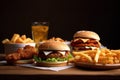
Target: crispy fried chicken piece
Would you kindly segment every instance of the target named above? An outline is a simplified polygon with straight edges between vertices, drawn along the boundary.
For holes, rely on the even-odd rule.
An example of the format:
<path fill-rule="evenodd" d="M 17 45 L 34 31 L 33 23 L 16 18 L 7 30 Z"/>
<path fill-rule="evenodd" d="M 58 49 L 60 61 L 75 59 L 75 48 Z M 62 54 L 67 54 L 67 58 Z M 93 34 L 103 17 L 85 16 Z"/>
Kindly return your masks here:
<path fill-rule="evenodd" d="M 95 40 L 94 39 L 90 39 L 86 42 L 85 43 L 80 39 L 76 39 L 78 40 L 73 40 L 71 43 L 72 46 L 79 47 L 79 46 L 82 47 L 87 46 L 100 47 L 99 43 Z"/>
<path fill-rule="evenodd" d="M 29 45 L 27 45 L 23 48 L 19 48 L 16 52 L 8 54 L 9 55 L 5 55 L 7 56 L 5 57 L 7 61 L 12 60 L 16 60 L 25 59 L 29 59 L 33 58 L 34 55 L 38 55 L 38 54 L 35 48 Z"/>
<path fill-rule="evenodd" d="M 20 60 L 20 54 L 19 54 L 16 52 L 12 53 L 11 53 L 7 55 L 6 56 L 5 58 L 7 61 L 12 60 Z"/>

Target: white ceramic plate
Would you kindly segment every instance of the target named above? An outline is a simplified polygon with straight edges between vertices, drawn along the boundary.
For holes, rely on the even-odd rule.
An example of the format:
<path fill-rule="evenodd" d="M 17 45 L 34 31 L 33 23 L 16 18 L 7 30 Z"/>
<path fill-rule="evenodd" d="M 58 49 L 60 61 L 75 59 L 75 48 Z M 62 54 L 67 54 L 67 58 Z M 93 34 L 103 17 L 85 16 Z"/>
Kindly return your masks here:
<path fill-rule="evenodd" d="M 75 66 L 78 67 L 89 69 L 99 70 L 103 70 L 114 69 L 120 69 L 120 64 L 97 64 L 87 63 L 79 62 L 75 62 Z"/>

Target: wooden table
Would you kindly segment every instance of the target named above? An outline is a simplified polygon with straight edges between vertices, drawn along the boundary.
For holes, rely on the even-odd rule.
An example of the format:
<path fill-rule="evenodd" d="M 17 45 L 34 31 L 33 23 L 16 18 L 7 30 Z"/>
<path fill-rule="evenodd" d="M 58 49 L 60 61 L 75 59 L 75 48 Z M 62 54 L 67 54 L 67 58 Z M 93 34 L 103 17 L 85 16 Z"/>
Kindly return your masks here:
<path fill-rule="evenodd" d="M 94 80 L 92 79 L 96 80 L 94 79 L 99 80 L 104 80 L 102 79 L 109 80 L 107 79 L 112 80 L 116 80 L 116 79 L 120 80 L 120 69 L 108 70 L 91 70 L 83 69 L 75 67 L 74 67 L 67 69 L 56 72 L 57 71 L 41 70 L 30 68 L 29 68 L 18 66 L 2 65 L 0 65 L 0 80 L 8 80 L 6 79 L 11 80 L 30 80 L 28 79 L 32 80 L 30 79 L 35 80 L 35 79 L 38 80 L 36 79 L 44 80 L 42 79 L 57 80 L 55 79 L 60 80 L 62 80 L 75 79 L 73 80 L 77 79 L 92 80 L 90 79 Z"/>

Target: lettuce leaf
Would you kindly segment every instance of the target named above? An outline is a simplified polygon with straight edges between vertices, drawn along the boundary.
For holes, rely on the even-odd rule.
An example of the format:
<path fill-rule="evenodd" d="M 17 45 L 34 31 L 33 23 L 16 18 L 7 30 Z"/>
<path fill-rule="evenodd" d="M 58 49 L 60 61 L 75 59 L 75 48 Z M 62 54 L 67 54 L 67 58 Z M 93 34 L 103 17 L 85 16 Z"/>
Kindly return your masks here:
<path fill-rule="evenodd" d="M 44 60 L 41 58 L 37 56 L 35 56 L 33 57 L 36 62 L 45 62 L 43 61 L 48 62 L 57 62 L 62 61 L 66 61 L 73 57 L 72 54 L 69 54 L 67 58 L 48 58 L 45 60 Z"/>

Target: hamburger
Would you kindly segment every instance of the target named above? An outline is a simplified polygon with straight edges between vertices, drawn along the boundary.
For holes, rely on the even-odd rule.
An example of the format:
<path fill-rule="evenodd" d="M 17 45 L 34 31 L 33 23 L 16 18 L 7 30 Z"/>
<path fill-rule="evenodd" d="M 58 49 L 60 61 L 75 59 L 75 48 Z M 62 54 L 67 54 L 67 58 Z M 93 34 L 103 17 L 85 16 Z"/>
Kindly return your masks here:
<path fill-rule="evenodd" d="M 39 45 L 38 52 L 39 52 L 37 56 L 34 56 L 35 64 L 38 66 L 47 66 L 51 67 L 62 66 L 66 66 L 68 62 L 68 58 L 69 59 L 71 55 L 70 54 L 70 49 L 67 44 L 63 43 L 65 42 L 55 41 L 47 41 L 45 42 L 44 42 Z"/>
<path fill-rule="evenodd" d="M 94 50 L 98 48 L 100 48 L 101 44 L 100 42 L 100 38 L 98 34 L 96 32 L 92 31 L 84 30 L 80 30 L 82 31 L 77 31 L 73 36 L 73 40 L 71 42 L 72 50 L 76 51 L 89 50 Z"/>

